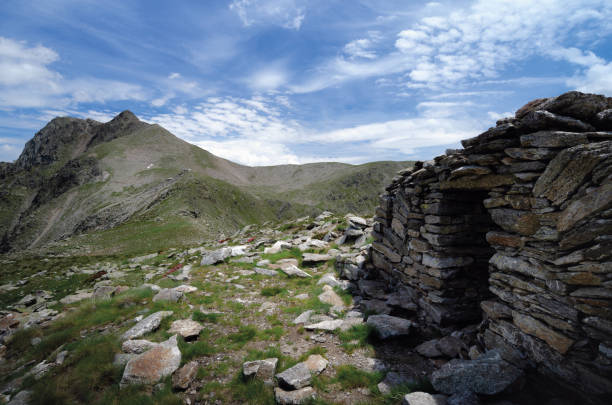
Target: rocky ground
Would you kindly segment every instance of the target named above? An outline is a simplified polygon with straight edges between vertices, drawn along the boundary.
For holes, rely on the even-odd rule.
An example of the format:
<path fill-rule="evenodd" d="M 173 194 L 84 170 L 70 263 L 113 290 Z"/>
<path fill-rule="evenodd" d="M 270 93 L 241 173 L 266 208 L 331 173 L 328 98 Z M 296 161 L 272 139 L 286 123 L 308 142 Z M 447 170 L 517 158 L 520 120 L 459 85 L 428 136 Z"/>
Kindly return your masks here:
<path fill-rule="evenodd" d="M 0 404 L 62 404 L 66 403 L 133 404 L 315 403 L 428 404 L 490 404 L 505 405 L 529 403 L 521 389 L 522 373 L 503 361 L 496 352 L 481 353 L 475 341 L 476 325 L 445 336 L 409 319 L 414 309 L 402 295 L 402 291 L 385 292 L 379 282 L 368 279 L 372 221 L 353 216 L 338 217 L 326 212 L 315 219 L 309 217 L 272 227 L 247 227 L 230 238 L 190 249 L 176 249 L 138 257 L 1 259 L 6 271 L 1 275 L 0 350 Z"/>

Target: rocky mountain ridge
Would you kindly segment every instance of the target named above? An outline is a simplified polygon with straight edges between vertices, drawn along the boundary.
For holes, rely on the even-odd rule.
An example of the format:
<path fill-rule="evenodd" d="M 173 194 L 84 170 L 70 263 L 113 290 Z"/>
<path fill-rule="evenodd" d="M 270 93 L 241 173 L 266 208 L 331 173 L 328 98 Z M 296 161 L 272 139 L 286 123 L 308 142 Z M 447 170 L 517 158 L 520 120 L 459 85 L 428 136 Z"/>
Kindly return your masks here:
<path fill-rule="evenodd" d="M 39 248 L 50 243 L 68 247 L 72 244 L 60 242 L 85 232 L 97 235 L 79 241 L 87 244 L 86 251 L 107 237 L 99 234 L 129 222 L 150 229 L 157 226 L 152 220 L 183 227 L 186 234 L 195 235 L 189 240 L 178 237 L 173 243 L 193 243 L 207 237 L 220 237 L 223 233 L 232 232 L 249 223 L 293 217 L 326 209 L 351 210 L 362 213 L 373 207 L 375 199 L 372 193 L 381 188 L 404 163 L 394 162 L 378 162 L 357 166 L 335 163 L 262 167 L 246 167 L 217 157 L 177 138 L 161 127 L 140 121 L 132 112 L 125 111 L 106 123 L 65 117 L 54 119 L 30 140 L 15 164 L 2 163 L 0 175 L 0 231 L 3 251 Z"/>

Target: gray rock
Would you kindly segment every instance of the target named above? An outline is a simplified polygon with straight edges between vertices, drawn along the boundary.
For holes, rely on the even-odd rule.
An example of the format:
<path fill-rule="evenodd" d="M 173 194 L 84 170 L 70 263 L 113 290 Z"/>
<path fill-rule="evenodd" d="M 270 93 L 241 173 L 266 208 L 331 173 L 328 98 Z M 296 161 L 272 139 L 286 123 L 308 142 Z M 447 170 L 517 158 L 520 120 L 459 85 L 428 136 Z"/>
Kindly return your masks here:
<path fill-rule="evenodd" d="M 478 394 L 493 395 L 500 393 L 512 385 L 522 376 L 523 372 L 516 367 L 502 359 L 501 355 L 496 350 L 492 350 L 485 353 L 475 360 L 452 360 L 437 370 L 432 373 L 431 381 L 435 389 L 446 394 L 453 394 L 471 391 Z"/>
<path fill-rule="evenodd" d="M 255 273 L 262 275 L 269 276 L 278 276 L 278 272 L 275 270 L 266 269 L 258 267 L 254 268 Z"/>
<path fill-rule="evenodd" d="M 21 391 L 11 398 L 7 405 L 27 405 L 30 403 L 31 391 L 26 390 L 22 391 Z"/>
<path fill-rule="evenodd" d="M 344 321 L 341 319 L 338 319 L 334 320 L 330 320 L 324 321 L 314 324 L 303 326 L 307 330 L 315 330 L 332 331 L 341 327 L 342 326 Z"/>
<path fill-rule="evenodd" d="M 415 349 L 416 352 L 425 357 L 432 358 L 439 357 L 443 356 L 441 350 L 437 348 L 438 340 L 434 339 L 425 342 L 417 346 Z"/>
<path fill-rule="evenodd" d="M 277 366 L 278 360 L 277 358 L 268 358 L 268 359 L 245 362 L 243 365 L 243 375 L 247 378 L 256 378 L 261 380 L 268 385 L 273 384 L 273 380 L 275 371 Z"/>
<path fill-rule="evenodd" d="M 147 317 L 139 322 L 127 331 L 122 335 L 122 340 L 134 339 L 152 331 L 158 328 L 163 318 L 173 315 L 173 311 L 159 311 Z"/>
<path fill-rule="evenodd" d="M 196 338 L 204 327 L 199 323 L 190 319 L 179 320 L 173 321 L 170 328 L 168 332 L 172 334 L 178 334 L 187 339 Z"/>
<path fill-rule="evenodd" d="M 343 280 L 344 281 L 338 281 L 333 273 L 326 273 L 326 274 L 322 276 L 320 280 L 317 283 L 317 285 L 325 284 L 330 286 L 333 287 L 338 287 L 343 289 L 344 290 L 348 289 L 348 282 Z"/>
<path fill-rule="evenodd" d="M 344 308 L 345 305 L 342 299 L 329 285 L 325 285 L 323 289 L 325 290 L 317 297 L 321 302 L 329 304 L 335 307 Z"/>
<path fill-rule="evenodd" d="M 128 362 L 124 371 L 120 386 L 124 386 L 128 384 L 154 384 L 164 377 L 172 374 L 179 367 L 181 360 L 181 353 L 178 347 L 176 334 L 166 341 L 161 343 L 150 350 L 133 358 Z"/>
<path fill-rule="evenodd" d="M 367 221 L 363 218 L 356 216 L 347 216 L 346 218 L 349 224 L 349 226 L 351 226 L 355 228 L 360 228 L 362 229 L 367 227 Z"/>
<path fill-rule="evenodd" d="M 315 390 L 311 387 L 306 387 L 298 390 L 290 391 L 286 391 L 281 388 L 277 387 L 274 389 L 276 402 L 281 405 L 296 405 L 303 404 L 310 400 L 315 398 L 316 394 Z"/>
<path fill-rule="evenodd" d="M 446 405 L 480 405 L 481 403 L 477 395 L 470 391 L 463 391 L 465 392 L 455 394 L 451 396 L 447 399 Z"/>
<path fill-rule="evenodd" d="M 218 249 L 214 251 L 208 252 L 202 252 L 202 258 L 200 264 L 201 266 L 210 265 L 216 264 L 222 262 L 227 258 L 231 257 L 232 253 L 232 248 L 228 247 Z"/>
<path fill-rule="evenodd" d="M 302 388 L 310 384 L 311 380 L 311 374 L 309 369 L 306 364 L 302 362 L 276 375 L 278 381 L 280 386 L 284 389 L 295 390 Z"/>
<path fill-rule="evenodd" d="M 138 339 L 134 340 L 127 340 L 122 343 L 122 350 L 124 353 L 135 354 L 140 354 L 145 352 L 156 346 L 158 343 L 151 342 L 147 340 Z"/>
<path fill-rule="evenodd" d="M 411 321 L 401 318 L 388 315 L 371 315 L 366 323 L 374 328 L 381 339 L 385 339 L 393 337 L 409 335 L 413 323 Z"/>
<path fill-rule="evenodd" d="M 298 268 L 297 266 L 291 264 L 282 267 L 281 270 L 282 271 L 289 276 L 293 276 L 303 278 L 307 278 L 312 277 L 311 275 Z"/>
<path fill-rule="evenodd" d="M 321 263 L 326 262 L 333 259 L 332 255 L 326 254 L 304 253 L 303 256 L 302 260 L 302 264 L 306 266 L 309 265 L 315 265 Z"/>
<path fill-rule="evenodd" d="M 310 355 L 304 362 L 304 363 L 310 371 L 311 373 L 316 374 L 320 374 L 326 368 L 329 363 L 329 361 L 320 355 Z"/>
<path fill-rule="evenodd" d="M 294 319 L 292 323 L 294 324 L 307 323 L 310 319 L 311 315 L 314 314 L 314 310 L 307 310 L 299 315 L 298 317 Z"/>
<path fill-rule="evenodd" d="M 161 289 L 153 298 L 153 302 L 164 301 L 174 302 L 178 302 L 183 296 L 183 293 L 174 289 Z"/>
<path fill-rule="evenodd" d="M 442 395 L 433 395 L 428 393 L 422 392 L 415 392 L 405 395 L 403 400 L 402 405 L 446 405 L 446 396 Z"/>
<path fill-rule="evenodd" d="M 380 392 L 385 395 L 390 394 L 393 389 L 394 388 L 401 385 L 416 382 L 405 373 L 392 372 L 388 372 L 385 377 L 383 381 L 378 384 L 377 386 Z"/>
<path fill-rule="evenodd" d="M 274 254 L 278 253 L 282 250 L 284 250 L 291 249 L 292 245 L 290 243 L 283 241 L 278 241 L 274 243 L 272 247 L 265 248 L 264 251 L 265 254 Z"/>
<path fill-rule="evenodd" d="M 454 358 L 459 356 L 462 350 L 467 352 L 467 348 L 461 339 L 449 335 L 442 338 L 437 342 L 437 347 L 445 356 L 449 357 Z"/>
<path fill-rule="evenodd" d="M 65 304 L 63 305 L 68 305 L 87 299 L 91 298 L 93 294 L 93 292 L 83 291 L 70 295 L 66 296 L 61 299 L 60 298 L 60 303 Z"/>
<path fill-rule="evenodd" d="M 172 378 L 173 388 L 176 390 L 186 390 L 195 377 L 199 368 L 199 363 L 196 361 L 191 361 L 179 369 L 174 373 Z"/>

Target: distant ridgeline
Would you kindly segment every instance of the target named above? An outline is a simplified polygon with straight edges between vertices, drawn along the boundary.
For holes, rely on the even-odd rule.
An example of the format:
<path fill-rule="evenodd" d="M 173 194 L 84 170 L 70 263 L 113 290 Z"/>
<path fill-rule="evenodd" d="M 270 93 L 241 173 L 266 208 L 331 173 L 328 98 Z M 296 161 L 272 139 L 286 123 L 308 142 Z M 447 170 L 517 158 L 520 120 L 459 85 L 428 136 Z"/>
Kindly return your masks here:
<path fill-rule="evenodd" d="M 392 290 L 401 290 L 417 305 L 420 324 L 432 325 L 444 333 L 481 321 L 478 337 L 481 347 L 497 349 L 505 360 L 542 378 L 578 392 L 585 402 L 605 403 L 612 395 L 612 131 L 612 97 L 570 92 L 555 98 L 534 100 L 517 111 L 515 117 L 498 121 L 496 127 L 463 142 L 464 150 L 450 150 L 444 155 L 401 172 L 386 189 L 376 212 L 372 258 L 376 270 L 365 277 L 384 279 Z"/>

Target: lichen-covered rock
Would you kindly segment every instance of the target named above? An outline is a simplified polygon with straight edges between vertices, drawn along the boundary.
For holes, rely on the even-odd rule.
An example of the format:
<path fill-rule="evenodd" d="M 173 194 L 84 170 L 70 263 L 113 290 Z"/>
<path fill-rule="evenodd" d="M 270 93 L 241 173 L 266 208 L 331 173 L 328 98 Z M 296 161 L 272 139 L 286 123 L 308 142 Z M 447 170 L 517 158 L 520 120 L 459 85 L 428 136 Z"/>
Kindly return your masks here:
<path fill-rule="evenodd" d="M 275 395 L 276 402 L 281 405 L 298 405 L 303 404 L 317 397 L 315 390 L 311 387 L 307 387 L 296 390 L 290 391 L 286 391 L 279 387 L 276 387 L 274 391 Z"/>
<path fill-rule="evenodd" d="M 166 341 L 161 343 L 155 347 L 131 359 L 126 365 L 120 385 L 123 386 L 130 384 L 154 384 L 162 378 L 170 375 L 179 367 L 181 360 L 181 353 L 178 347 L 176 334 Z"/>
<path fill-rule="evenodd" d="M 278 361 L 278 358 L 267 358 L 269 359 L 257 360 L 243 363 L 243 375 L 247 378 L 257 378 L 263 381 L 268 385 L 272 384 Z"/>
<path fill-rule="evenodd" d="M 191 361 L 176 371 L 173 375 L 172 380 L 173 388 L 176 390 L 186 390 L 195 377 L 199 368 L 199 363 L 196 361 Z"/>

